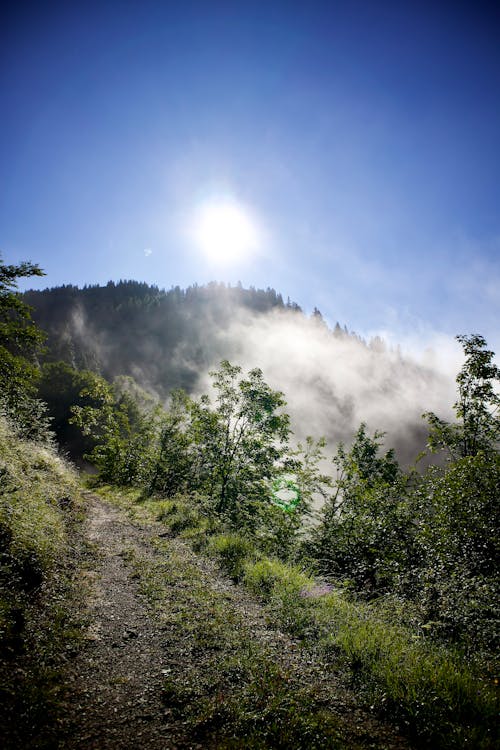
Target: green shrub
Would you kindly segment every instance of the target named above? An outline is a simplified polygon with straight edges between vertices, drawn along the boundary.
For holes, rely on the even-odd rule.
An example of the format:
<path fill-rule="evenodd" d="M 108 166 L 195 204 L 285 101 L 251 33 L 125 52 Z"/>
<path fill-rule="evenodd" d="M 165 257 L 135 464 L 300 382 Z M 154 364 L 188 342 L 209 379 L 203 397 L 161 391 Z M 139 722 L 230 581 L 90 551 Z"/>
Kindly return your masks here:
<path fill-rule="evenodd" d="M 253 553 L 253 548 L 250 541 L 241 536 L 233 533 L 231 534 L 222 534 L 212 537 L 208 543 L 208 552 L 217 559 L 222 568 L 236 581 L 240 580 L 243 574 L 245 561 Z"/>
<path fill-rule="evenodd" d="M 268 602 L 272 595 L 278 592 L 282 594 L 291 594 L 299 597 L 301 592 L 314 585 L 313 579 L 302 572 L 299 568 L 287 565 L 277 560 L 265 558 L 245 566 L 244 581 L 245 585 L 256 594 Z"/>
<path fill-rule="evenodd" d="M 172 500 L 163 500 L 155 503 L 156 517 L 157 521 L 164 521 L 169 519 L 173 514 L 177 512 L 178 506 L 176 502 Z"/>

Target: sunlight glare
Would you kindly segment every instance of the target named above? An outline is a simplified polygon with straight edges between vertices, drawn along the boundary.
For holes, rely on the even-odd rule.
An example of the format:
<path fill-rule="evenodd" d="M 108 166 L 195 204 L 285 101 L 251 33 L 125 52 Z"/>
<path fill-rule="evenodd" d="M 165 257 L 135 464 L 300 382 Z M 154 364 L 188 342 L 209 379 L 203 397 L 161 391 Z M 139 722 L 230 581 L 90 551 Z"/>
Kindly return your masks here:
<path fill-rule="evenodd" d="M 245 209 L 235 201 L 225 200 L 221 201 L 205 203 L 199 210 L 195 223 L 195 242 L 210 261 L 225 264 L 230 262 L 244 260 L 257 249 L 259 239 L 256 224 Z"/>

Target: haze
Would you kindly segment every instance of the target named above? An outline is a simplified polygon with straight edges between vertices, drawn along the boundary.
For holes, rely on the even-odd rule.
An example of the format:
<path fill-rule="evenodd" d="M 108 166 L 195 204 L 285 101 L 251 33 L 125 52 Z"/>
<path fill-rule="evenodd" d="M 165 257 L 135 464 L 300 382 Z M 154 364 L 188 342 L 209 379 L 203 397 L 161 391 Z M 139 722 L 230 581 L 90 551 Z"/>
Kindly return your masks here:
<path fill-rule="evenodd" d="M 0 249 L 9 263 L 31 258 L 48 272 L 39 285 L 106 283 L 109 279 L 134 278 L 166 288 L 218 280 L 263 288 L 271 286 L 311 311 L 317 305 L 332 326 L 337 320 L 365 336 L 380 332 L 395 341 L 414 340 L 422 350 L 436 334 L 450 341 L 456 333 L 478 331 L 498 350 L 500 215 L 499 173 L 500 91 L 499 12 L 492 3 L 365 2 L 164 3 L 147 1 L 140 3 L 10 3 L 4 11 L 1 34 Z M 257 252 L 208 252 L 191 238 L 196 208 L 216 199 L 246 207 L 263 231 Z"/>

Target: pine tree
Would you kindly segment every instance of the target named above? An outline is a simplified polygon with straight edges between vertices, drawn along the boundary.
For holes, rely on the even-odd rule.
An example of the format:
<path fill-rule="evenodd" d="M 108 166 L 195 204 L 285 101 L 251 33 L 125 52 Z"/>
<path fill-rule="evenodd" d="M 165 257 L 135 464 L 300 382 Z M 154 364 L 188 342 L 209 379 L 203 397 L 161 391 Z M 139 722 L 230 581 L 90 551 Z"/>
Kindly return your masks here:
<path fill-rule="evenodd" d="M 6 265 L 0 255 L 0 408 L 10 416 L 14 418 L 25 431 L 29 431 L 41 417 L 40 404 L 35 398 L 37 380 L 39 376 L 37 357 L 41 350 L 45 335 L 33 322 L 31 316 L 31 308 L 25 304 L 16 292 L 18 278 L 45 275 L 39 266 L 30 262 L 23 262 L 18 265 Z"/>

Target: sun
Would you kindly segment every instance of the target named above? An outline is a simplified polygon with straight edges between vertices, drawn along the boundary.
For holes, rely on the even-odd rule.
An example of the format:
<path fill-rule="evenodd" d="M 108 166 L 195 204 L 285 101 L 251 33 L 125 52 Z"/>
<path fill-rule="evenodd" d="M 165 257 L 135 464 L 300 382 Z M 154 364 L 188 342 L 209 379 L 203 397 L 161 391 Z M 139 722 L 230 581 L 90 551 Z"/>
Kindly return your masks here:
<path fill-rule="evenodd" d="M 226 199 L 207 202 L 200 207 L 195 218 L 194 234 L 196 243 L 208 260 L 220 264 L 225 264 L 246 259 L 254 253 L 258 246 L 259 240 L 257 227 L 248 210 L 235 201 Z"/>

